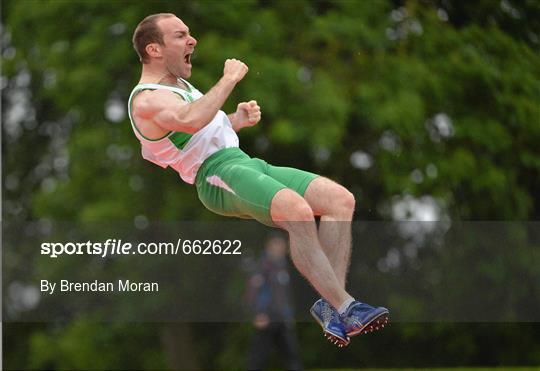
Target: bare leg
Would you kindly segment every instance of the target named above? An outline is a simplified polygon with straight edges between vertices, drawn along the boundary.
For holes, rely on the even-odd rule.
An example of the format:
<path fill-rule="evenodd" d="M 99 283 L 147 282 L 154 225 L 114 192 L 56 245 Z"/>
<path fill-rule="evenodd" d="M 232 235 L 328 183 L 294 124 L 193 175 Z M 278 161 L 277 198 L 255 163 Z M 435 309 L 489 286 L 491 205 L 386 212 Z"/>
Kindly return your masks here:
<path fill-rule="evenodd" d="M 336 275 L 327 257 L 321 248 L 312 209 L 302 197 L 290 189 L 283 189 L 275 195 L 271 205 L 271 217 L 274 222 L 289 233 L 291 258 L 296 267 L 321 295 L 336 308 L 351 297 L 344 289 Z"/>
<path fill-rule="evenodd" d="M 326 178 L 320 177 L 312 181 L 305 193 L 304 197 L 316 215 L 321 215 L 321 222 L 319 228 L 319 241 L 340 283 L 341 287 L 345 289 L 346 279 L 348 268 L 350 263 L 351 247 L 351 223 L 355 205 L 354 196 L 346 189 L 340 185 Z"/>

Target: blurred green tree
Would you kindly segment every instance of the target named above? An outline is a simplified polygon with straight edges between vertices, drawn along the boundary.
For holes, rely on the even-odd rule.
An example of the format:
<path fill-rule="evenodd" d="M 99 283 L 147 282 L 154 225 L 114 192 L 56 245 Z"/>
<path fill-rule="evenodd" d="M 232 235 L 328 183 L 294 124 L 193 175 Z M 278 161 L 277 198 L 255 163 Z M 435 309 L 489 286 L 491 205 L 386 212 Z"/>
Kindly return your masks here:
<path fill-rule="evenodd" d="M 279 165 L 295 166 L 326 175 L 348 186 L 358 198 L 358 220 L 395 219 L 395 205 L 407 198 L 429 197 L 437 207 L 439 217 L 470 220 L 537 220 L 540 216 L 540 104 L 540 7 L 536 1 L 469 2 L 425 1 L 249 1 L 137 2 L 9 0 L 2 2 L 3 210 L 5 223 L 20 223 L 41 218 L 79 222 L 106 221 L 132 221 L 139 215 L 151 220 L 219 220 L 201 206 L 193 189 L 181 183 L 177 176 L 143 161 L 125 113 L 125 101 L 138 78 L 139 66 L 130 41 L 132 30 L 145 15 L 164 11 L 176 13 L 188 24 L 198 42 L 192 82 L 205 91 L 221 76 L 223 60 L 232 56 L 245 60 L 251 71 L 224 106 L 230 112 L 238 100 L 257 99 L 264 110 L 262 124 L 241 133 L 242 146 L 249 153 Z M 6 324 L 7 338 L 15 345 L 6 363 L 10 367 L 82 368 L 96 354 L 108 354 L 97 367 L 112 368 L 139 346 L 127 344 L 104 350 L 101 342 L 119 344 L 130 330 L 149 350 L 132 361 L 150 369 L 167 361 L 176 366 L 172 344 L 195 342 L 186 326 L 171 334 L 170 327 L 143 326 L 139 329 L 93 326 L 81 319 L 60 327 L 37 325 L 20 333 Z M 461 326 L 444 324 L 430 327 L 401 326 L 356 355 L 348 353 L 346 360 L 370 359 L 370 351 L 389 342 L 390 335 L 412 344 L 410 364 L 436 336 L 444 340 L 443 349 L 465 349 L 469 362 L 490 360 L 483 352 L 494 344 L 472 345 L 492 331 L 517 341 L 497 358 L 500 362 L 540 362 L 538 336 L 518 328 L 471 326 L 466 335 L 452 336 Z M 207 362 L 209 368 L 241 364 L 241 341 L 245 329 L 238 329 L 239 341 L 227 342 L 220 359 L 208 360 L 214 350 L 201 340 L 189 363 Z M 533 344 L 523 359 L 516 355 L 520 333 Z M 512 272 L 529 269 L 536 275 L 535 260 L 517 263 Z M 14 256 L 11 267 L 23 268 L 25 256 Z M 305 328 L 306 343 L 320 335 L 312 328 Z M 327 357 L 329 368 L 337 359 L 337 354 Z M 462 276 L 464 291 L 470 282 Z M 166 344 L 160 351 L 158 337 Z M 54 351 L 43 345 L 52 342 Z M 452 365 L 452 358 L 440 358 Z"/>

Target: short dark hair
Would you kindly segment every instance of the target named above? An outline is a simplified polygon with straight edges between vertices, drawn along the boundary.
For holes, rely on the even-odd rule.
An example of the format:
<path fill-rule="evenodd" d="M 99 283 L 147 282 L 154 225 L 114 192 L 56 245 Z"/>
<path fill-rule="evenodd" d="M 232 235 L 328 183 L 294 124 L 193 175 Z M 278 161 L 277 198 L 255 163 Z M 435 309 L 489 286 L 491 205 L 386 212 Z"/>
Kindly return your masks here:
<path fill-rule="evenodd" d="M 151 43 L 157 43 L 163 46 L 163 35 L 156 22 L 163 18 L 174 17 L 177 15 L 170 13 L 158 13 L 146 17 L 139 23 L 134 32 L 132 40 L 133 46 L 139 56 L 141 63 L 149 63 L 149 57 L 146 51 L 146 46 Z"/>

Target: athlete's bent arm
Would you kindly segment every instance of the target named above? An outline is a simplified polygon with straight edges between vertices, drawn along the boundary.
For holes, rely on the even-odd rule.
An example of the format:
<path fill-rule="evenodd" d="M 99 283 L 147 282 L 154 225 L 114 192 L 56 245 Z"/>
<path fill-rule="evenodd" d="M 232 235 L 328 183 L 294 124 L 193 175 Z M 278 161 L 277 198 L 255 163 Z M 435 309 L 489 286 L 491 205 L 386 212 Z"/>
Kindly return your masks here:
<path fill-rule="evenodd" d="M 192 103 L 188 103 L 178 98 L 176 94 L 167 90 L 161 89 L 141 94 L 140 99 L 135 99 L 133 106 L 133 113 L 135 117 L 139 117 L 143 119 L 151 120 L 156 124 L 164 129 L 171 131 L 178 131 L 190 133 L 194 133 L 199 130 L 210 122 L 222 106 L 238 82 L 244 77 L 248 70 L 248 67 L 240 61 L 233 59 L 229 59 L 225 63 L 223 76 L 213 88 L 209 92 L 199 99 Z"/>

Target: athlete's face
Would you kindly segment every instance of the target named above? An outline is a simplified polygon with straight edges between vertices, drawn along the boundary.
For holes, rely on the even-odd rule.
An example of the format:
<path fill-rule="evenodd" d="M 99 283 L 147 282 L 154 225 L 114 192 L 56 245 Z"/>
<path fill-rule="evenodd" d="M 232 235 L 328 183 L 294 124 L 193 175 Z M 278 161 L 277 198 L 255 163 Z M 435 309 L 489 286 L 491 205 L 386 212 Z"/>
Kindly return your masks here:
<path fill-rule="evenodd" d="M 191 36 L 189 32 L 189 28 L 177 17 L 169 17 L 158 20 L 158 25 L 162 31 L 164 44 L 161 48 L 164 65 L 168 72 L 177 77 L 188 78 L 191 76 L 191 56 L 197 43 L 196 39 Z"/>

